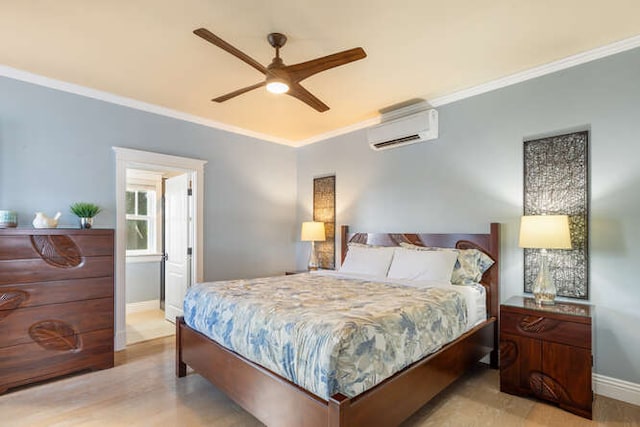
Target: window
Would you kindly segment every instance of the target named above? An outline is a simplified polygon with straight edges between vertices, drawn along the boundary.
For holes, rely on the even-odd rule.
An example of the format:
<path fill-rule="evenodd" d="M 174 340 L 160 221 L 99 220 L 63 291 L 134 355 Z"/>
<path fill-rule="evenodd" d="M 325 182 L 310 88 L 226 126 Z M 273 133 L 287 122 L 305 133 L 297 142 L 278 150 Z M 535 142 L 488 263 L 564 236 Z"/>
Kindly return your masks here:
<path fill-rule="evenodd" d="M 156 253 L 156 191 L 148 188 L 138 187 L 129 187 L 126 192 L 126 215 L 127 237 L 127 255 L 138 255 Z"/>
<path fill-rule="evenodd" d="M 127 169 L 126 190 L 125 195 L 126 229 L 127 236 L 126 247 L 127 262 L 146 262 L 159 260 L 162 249 L 161 229 L 162 225 L 162 173 L 154 171 L 131 169 Z"/>

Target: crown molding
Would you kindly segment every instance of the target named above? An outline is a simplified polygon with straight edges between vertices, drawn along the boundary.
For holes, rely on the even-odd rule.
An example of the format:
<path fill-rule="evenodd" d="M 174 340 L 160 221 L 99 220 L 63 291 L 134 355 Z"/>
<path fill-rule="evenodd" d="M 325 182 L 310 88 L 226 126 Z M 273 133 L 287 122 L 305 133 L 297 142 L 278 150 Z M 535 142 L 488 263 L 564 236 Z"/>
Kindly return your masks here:
<path fill-rule="evenodd" d="M 0 76 L 6 77 L 82 96 L 147 112 L 213 128 L 270 142 L 291 146 L 295 145 L 294 141 L 226 124 L 213 120 L 190 114 L 153 104 L 95 89 L 43 76 L 0 64 Z"/>
<path fill-rule="evenodd" d="M 599 59 L 636 48 L 640 46 L 640 35 L 619 41 L 555 61 L 449 94 L 434 98 L 422 103 L 416 104 L 324 133 L 296 141 L 257 132 L 156 105 L 94 89 L 46 77 L 7 66 L 0 65 L 0 76 L 6 77 L 103 101 L 217 129 L 266 141 L 294 147 L 300 147 L 325 140 L 372 126 L 381 122 L 382 118 L 387 119 L 404 115 L 430 107 L 434 108 L 529 80 Z"/>
<path fill-rule="evenodd" d="M 494 80 L 489 82 L 432 99 L 428 102 L 434 107 L 444 105 L 502 88 L 529 80 L 563 70 L 599 59 L 636 48 L 640 46 L 640 35 L 629 38 L 555 61 Z"/>
<path fill-rule="evenodd" d="M 636 48 L 640 46 L 640 35 L 626 39 L 571 56 L 494 80 L 446 95 L 430 99 L 424 102 L 397 110 L 400 116 L 404 114 L 411 114 L 410 108 L 416 105 L 434 108 L 519 83 L 589 62 Z M 331 138 L 380 123 L 381 117 L 370 119 L 296 142 L 296 146 L 299 147 Z M 385 120 L 388 114 L 384 114 Z"/>
<path fill-rule="evenodd" d="M 295 142 L 294 146 L 298 148 L 307 145 L 325 140 L 342 135 L 349 133 L 375 125 L 381 123 L 381 117 L 375 117 L 373 118 L 358 122 L 354 124 L 343 127 L 324 133 L 320 134 L 301 140 Z"/>

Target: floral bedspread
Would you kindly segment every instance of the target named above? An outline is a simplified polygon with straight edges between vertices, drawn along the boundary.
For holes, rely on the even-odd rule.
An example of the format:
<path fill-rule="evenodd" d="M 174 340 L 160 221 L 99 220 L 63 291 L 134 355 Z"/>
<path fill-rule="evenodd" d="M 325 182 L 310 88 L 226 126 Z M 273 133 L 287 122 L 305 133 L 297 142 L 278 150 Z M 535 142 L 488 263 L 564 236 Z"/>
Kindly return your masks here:
<path fill-rule="evenodd" d="M 282 376 L 324 399 L 338 392 L 350 397 L 360 394 L 408 365 L 437 350 L 463 333 L 467 322 L 466 301 L 457 291 L 445 288 L 422 288 L 313 274 L 299 274 L 281 277 L 201 283 L 189 289 L 184 302 L 184 316 L 187 324 L 229 349 Z"/>

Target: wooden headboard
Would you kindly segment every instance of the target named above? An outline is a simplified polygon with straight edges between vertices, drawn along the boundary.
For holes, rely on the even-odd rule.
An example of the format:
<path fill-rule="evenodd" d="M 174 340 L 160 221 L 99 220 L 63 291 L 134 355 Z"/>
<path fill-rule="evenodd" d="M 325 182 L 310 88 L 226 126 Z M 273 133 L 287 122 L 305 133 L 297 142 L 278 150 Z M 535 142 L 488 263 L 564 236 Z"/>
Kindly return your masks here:
<path fill-rule="evenodd" d="M 398 246 L 402 242 L 410 243 L 421 246 L 428 246 L 464 249 L 478 249 L 490 256 L 496 262 L 484 274 L 481 280 L 487 291 L 487 310 L 490 316 L 498 318 L 499 300 L 499 223 L 490 223 L 490 234 L 464 234 L 460 233 L 450 234 L 404 233 L 350 233 L 347 225 L 341 226 L 341 238 L 342 262 L 344 262 L 348 248 L 348 242 L 382 246 Z"/>

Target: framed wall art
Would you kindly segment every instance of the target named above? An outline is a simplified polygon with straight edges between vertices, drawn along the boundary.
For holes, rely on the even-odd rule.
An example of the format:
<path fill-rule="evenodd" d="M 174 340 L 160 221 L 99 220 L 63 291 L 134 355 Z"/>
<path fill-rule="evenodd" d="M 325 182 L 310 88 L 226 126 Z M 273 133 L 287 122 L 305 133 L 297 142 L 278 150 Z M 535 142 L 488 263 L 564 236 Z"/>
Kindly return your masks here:
<path fill-rule="evenodd" d="M 318 260 L 318 267 L 322 269 L 335 269 L 335 219 L 336 215 L 335 204 L 335 189 L 336 179 L 334 175 L 315 178 L 313 182 L 313 220 L 325 223 L 326 241 L 317 242 L 315 247 Z"/>
<path fill-rule="evenodd" d="M 589 238 L 589 172 L 588 153 L 589 131 L 582 131 L 567 134 L 524 141 L 524 215 L 541 215 L 545 214 L 568 215 L 572 246 L 572 250 L 549 250 L 547 256 L 550 275 L 556 286 L 558 296 L 587 299 L 589 287 L 589 264 L 588 260 Z M 524 249 L 524 292 L 531 292 L 540 265 L 538 249 Z"/>

